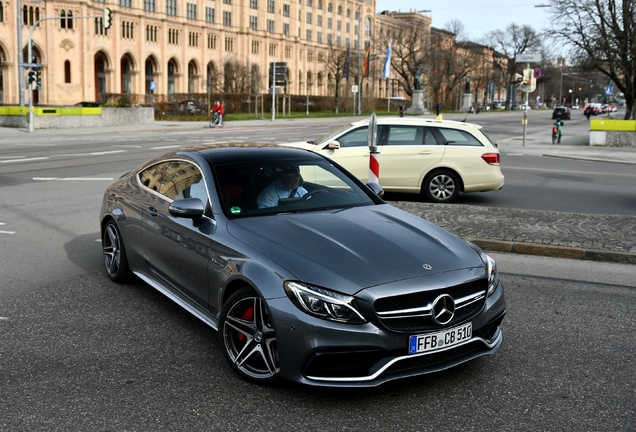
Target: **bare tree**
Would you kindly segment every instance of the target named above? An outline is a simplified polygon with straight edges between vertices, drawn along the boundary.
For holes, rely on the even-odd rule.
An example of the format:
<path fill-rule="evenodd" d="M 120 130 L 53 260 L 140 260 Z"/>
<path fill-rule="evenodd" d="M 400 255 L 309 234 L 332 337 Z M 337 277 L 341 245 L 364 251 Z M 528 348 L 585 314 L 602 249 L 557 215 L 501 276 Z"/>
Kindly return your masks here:
<path fill-rule="evenodd" d="M 404 89 L 407 95 L 412 96 L 413 85 L 418 68 L 422 73 L 426 74 L 432 60 L 427 55 L 428 45 L 430 38 L 430 34 L 424 26 L 418 25 L 407 20 L 404 20 L 404 24 L 397 27 L 390 28 L 383 37 L 383 41 L 378 41 L 378 45 L 384 49 L 383 56 L 386 56 L 386 47 L 389 41 L 392 41 L 392 48 L 391 63 L 392 69 L 397 76 L 399 86 Z"/>
<path fill-rule="evenodd" d="M 522 26 L 512 23 L 504 30 L 495 30 L 488 33 L 485 38 L 486 44 L 493 47 L 499 52 L 503 54 L 509 59 L 507 72 L 508 82 L 509 86 L 516 82 L 516 77 L 517 69 L 515 59 L 517 54 L 540 51 L 542 47 L 542 40 L 538 33 L 531 27 L 526 25 Z M 509 108 L 514 95 L 508 90 L 506 98 L 506 107 Z M 575 2 L 581 0 L 571 0 Z"/>
<path fill-rule="evenodd" d="M 334 97 L 335 113 L 339 113 L 340 82 L 343 77 L 343 71 L 347 62 L 349 62 L 347 67 L 351 67 L 351 59 L 347 57 L 347 49 L 344 48 L 335 44 L 330 40 L 329 40 L 326 51 L 323 56 L 319 56 L 319 61 L 323 64 L 325 72 L 333 81 L 335 86 Z M 351 68 L 349 72 L 351 75 Z"/>
<path fill-rule="evenodd" d="M 560 23 L 551 30 L 556 39 L 571 46 L 573 56 L 580 58 L 585 57 L 592 66 L 610 79 L 625 96 L 626 110 L 625 119 L 636 119 L 636 2 L 632 0 L 550 0 L 553 22 Z"/>
<path fill-rule="evenodd" d="M 249 93 L 257 83 L 260 83 L 260 72 L 258 77 L 254 77 L 254 68 L 248 64 L 240 62 L 233 57 L 225 62 L 224 67 L 223 79 L 224 89 L 225 93 Z"/>

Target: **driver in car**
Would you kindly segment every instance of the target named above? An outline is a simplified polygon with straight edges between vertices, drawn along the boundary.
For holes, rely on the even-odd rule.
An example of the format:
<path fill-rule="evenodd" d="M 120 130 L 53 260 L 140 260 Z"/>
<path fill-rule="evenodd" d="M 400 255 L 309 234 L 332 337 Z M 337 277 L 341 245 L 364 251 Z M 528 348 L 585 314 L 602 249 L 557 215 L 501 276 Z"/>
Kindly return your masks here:
<path fill-rule="evenodd" d="M 279 167 L 276 167 L 275 171 L 277 175 L 277 179 L 268 186 L 258 195 L 257 200 L 258 208 L 265 208 L 277 206 L 280 198 L 291 198 L 304 196 L 308 191 L 301 186 L 301 178 L 298 166 L 290 164 Z"/>

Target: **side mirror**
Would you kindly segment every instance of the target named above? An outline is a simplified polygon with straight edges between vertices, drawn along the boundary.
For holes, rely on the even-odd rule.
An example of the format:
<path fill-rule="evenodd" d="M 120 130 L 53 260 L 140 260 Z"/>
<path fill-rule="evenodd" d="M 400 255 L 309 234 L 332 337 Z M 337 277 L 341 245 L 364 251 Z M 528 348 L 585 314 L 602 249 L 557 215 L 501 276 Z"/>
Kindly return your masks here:
<path fill-rule="evenodd" d="M 340 143 L 337 141 L 331 141 L 327 146 L 327 148 L 333 150 L 340 149 Z"/>
<path fill-rule="evenodd" d="M 177 217 L 187 218 L 195 220 L 201 218 L 204 213 L 204 204 L 200 199 L 196 198 L 188 198 L 173 201 L 173 202 L 169 207 L 169 212 L 172 216 Z"/>
<path fill-rule="evenodd" d="M 381 198 L 383 198 L 384 194 L 384 191 L 380 184 L 376 183 L 367 183 L 367 186 L 377 195 Z"/>

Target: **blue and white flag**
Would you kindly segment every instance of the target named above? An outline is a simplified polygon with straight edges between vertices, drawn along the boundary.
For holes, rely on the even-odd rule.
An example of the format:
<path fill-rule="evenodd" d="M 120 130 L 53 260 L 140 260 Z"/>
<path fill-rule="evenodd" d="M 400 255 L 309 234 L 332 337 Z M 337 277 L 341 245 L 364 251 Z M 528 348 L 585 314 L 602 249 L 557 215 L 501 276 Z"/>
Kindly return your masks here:
<path fill-rule="evenodd" d="M 390 78 L 391 62 L 391 42 L 390 42 L 387 48 L 386 58 L 384 63 L 383 74 L 383 78 Z"/>

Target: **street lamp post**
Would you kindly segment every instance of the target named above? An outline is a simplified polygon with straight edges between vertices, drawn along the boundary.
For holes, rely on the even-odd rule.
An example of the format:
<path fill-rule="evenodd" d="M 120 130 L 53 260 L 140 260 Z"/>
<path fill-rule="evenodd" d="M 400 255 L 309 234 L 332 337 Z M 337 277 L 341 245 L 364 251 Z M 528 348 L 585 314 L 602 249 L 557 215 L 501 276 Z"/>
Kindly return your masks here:
<path fill-rule="evenodd" d="M 21 0 L 17 0 L 17 15 L 16 19 L 17 25 L 17 45 L 18 71 L 19 101 L 19 105 L 22 106 L 24 105 L 24 81 L 23 58 L 22 35 L 21 10 Z"/>
<path fill-rule="evenodd" d="M 358 78 L 357 83 L 358 87 L 357 98 L 357 114 L 361 116 L 361 81 L 362 77 L 361 64 L 361 35 L 362 31 L 361 22 L 361 18 L 362 14 L 360 8 L 357 13 L 358 15 Z"/>

